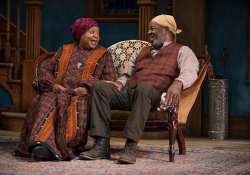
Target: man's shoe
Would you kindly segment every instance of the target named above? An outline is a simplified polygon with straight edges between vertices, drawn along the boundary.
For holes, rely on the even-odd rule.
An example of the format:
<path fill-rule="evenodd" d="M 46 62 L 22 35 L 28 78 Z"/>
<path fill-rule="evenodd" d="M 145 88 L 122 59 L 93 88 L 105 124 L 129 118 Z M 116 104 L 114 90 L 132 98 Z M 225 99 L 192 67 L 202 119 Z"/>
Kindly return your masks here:
<path fill-rule="evenodd" d="M 40 161 L 48 160 L 52 160 L 54 159 L 54 155 L 48 150 L 48 148 L 42 145 L 37 145 L 39 146 L 34 147 L 32 151 L 31 155 L 35 160 Z"/>
<path fill-rule="evenodd" d="M 137 146 L 137 142 L 134 141 L 130 139 L 127 139 L 126 142 L 125 147 L 121 156 L 118 161 L 119 162 L 125 164 L 134 164 L 136 161 L 136 154 Z"/>
<path fill-rule="evenodd" d="M 84 152 L 82 152 L 79 156 L 79 158 L 86 160 L 90 160 L 103 159 L 110 159 L 110 139 L 106 138 L 105 138 L 100 137 L 95 140 L 95 143 L 90 151 Z"/>

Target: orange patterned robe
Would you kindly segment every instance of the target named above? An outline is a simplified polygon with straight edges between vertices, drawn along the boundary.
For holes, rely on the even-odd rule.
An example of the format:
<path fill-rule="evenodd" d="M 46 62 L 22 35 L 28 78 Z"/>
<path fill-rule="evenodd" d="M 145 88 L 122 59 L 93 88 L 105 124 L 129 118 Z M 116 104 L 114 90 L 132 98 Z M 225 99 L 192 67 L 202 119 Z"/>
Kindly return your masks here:
<path fill-rule="evenodd" d="M 47 147 L 55 156 L 58 160 L 73 159 L 74 157 L 73 151 L 83 151 L 87 142 L 88 131 L 87 130 L 87 124 L 89 120 L 90 112 L 90 88 L 93 82 L 100 80 L 108 80 L 113 81 L 115 77 L 113 62 L 111 56 L 106 49 L 98 45 L 95 49 L 88 51 L 81 51 L 74 43 L 69 45 L 65 45 L 58 50 L 48 65 L 41 70 L 39 78 L 42 93 L 35 96 L 30 105 L 20 137 L 14 153 L 17 156 L 29 156 L 34 146 L 43 145 Z M 76 87 L 86 87 L 88 94 L 84 96 L 72 96 L 71 93 Z M 53 86 L 56 84 L 60 84 L 68 90 L 62 93 L 57 94 L 53 93 Z"/>

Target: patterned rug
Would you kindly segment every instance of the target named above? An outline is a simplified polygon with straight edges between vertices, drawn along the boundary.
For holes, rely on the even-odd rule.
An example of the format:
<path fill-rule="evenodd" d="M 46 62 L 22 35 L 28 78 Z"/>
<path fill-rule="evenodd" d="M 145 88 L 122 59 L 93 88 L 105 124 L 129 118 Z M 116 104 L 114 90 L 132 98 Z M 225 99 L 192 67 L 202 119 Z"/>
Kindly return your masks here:
<path fill-rule="evenodd" d="M 109 160 L 101 159 L 103 160 L 87 161 L 81 160 L 77 157 L 71 161 L 48 161 L 38 162 L 29 158 L 21 158 L 12 156 L 18 137 L 0 136 L 0 174 L 61 174 L 115 174 L 119 175 L 128 174 L 192 174 L 231 174 L 229 175 L 238 174 L 243 174 L 250 171 L 250 152 L 234 151 L 228 151 L 209 149 L 187 148 L 187 155 L 180 155 L 176 153 L 174 163 L 169 162 L 168 147 L 164 146 L 155 146 L 139 144 L 137 153 L 138 157 L 136 163 L 132 165 L 117 164 L 117 160 L 121 154 L 124 144 L 111 144 L 112 150 L 111 159 Z M 92 143 L 90 141 L 87 146 L 90 147 Z"/>

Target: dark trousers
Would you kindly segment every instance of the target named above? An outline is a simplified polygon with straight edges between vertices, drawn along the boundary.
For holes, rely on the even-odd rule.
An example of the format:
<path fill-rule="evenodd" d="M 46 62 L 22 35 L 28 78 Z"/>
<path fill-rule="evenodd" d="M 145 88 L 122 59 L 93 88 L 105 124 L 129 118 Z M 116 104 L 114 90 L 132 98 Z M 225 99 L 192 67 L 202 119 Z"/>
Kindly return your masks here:
<path fill-rule="evenodd" d="M 93 137 L 99 136 L 100 137 L 110 138 L 110 123 L 111 109 L 122 110 L 127 111 L 131 111 L 130 115 L 126 123 L 126 125 L 123 131 L 123 136 L 138 142 L 142 135 L 144 130 L 145 124 L 147 120 L 149 112 L 157 110 L 159 106 L 161 98 L 161 93 L 155 90 L 151 85 L 144 83 L 139 84 L 135 89 L 131 89 L 127 86 L 123 87 L 122 91 L 118 91 L 117 87 L 113 85 L 103 81 L 97 81 L 92 85 L 91 90 L 91 109 L 90 136 Z"/>

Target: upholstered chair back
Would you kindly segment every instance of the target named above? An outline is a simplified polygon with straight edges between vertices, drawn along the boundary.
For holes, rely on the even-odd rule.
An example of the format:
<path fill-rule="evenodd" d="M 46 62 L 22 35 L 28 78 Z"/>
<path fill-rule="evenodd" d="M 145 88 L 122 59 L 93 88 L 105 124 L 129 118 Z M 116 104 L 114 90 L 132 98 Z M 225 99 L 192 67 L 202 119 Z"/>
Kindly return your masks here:
<path fill-rule="evenodd" d="M 142 48 L 147 46 L 151 46 L 152 45 L 148 42 L 140 40 L 126 40 L 117 43 L 107 48 L 111 54 L 113 59 L 115 71 L 115 78 L 117 79 L 121 76 L 121 72 L 125 67 L 128 63 L 130 58 L 135 51 Z"/>

